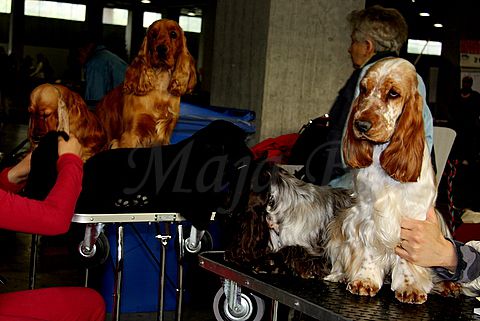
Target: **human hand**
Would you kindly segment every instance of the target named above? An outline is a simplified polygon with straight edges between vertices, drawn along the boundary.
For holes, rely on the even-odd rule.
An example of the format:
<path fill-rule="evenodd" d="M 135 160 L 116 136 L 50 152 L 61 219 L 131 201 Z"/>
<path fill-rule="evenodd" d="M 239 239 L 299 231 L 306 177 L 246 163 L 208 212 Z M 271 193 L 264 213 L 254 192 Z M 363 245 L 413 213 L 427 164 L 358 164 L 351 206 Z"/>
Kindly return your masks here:
<path fill-rule="evenodd" d="M 18 184 L 22 182 L 27 179 L 27 178 L 30 171 L 31 153 L 30 151 L 20 162 L 10 169 L 7 175 L 9 182 L 14 184 Z"/>
<path fill-rule="evenodd" d="M 82 156 L 82 147 L 77 138 L 72 135 L 71 134 L 68 140 L 69 141 L 65 141 L 63 137 L 59 136 L 58 139 L 58 155 L 61 156 L 67 153 L 71 153 L 76 155 L 80 157 Z"/>
<path fill-rule="evenodd" d="M 407 218 L 403 218 L 401 222 L 401 233 L 400 231 L 401 242 L 395 249 L 396 254 L 410 262 L 425 267 L 444 267 L 451 271 L 455 271 L 457 263 L 457 259 L 455 247 L 450 241 L 446 239 L 441 231 L 437 216 L 433 207 L 427 213 L 426 221 Z"/>

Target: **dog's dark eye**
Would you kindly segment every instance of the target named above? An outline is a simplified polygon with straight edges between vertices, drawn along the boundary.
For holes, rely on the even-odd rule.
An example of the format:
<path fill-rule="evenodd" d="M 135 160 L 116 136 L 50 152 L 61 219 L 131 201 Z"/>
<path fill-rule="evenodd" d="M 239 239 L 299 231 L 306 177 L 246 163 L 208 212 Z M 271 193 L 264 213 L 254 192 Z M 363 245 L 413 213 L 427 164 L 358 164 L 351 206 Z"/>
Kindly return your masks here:
<path fill-rule="evenodd" d="M 156 30 L 148 30 L 147 33 L 147 38 L 150 40 L 156 40 L 158 37 L 158 31 Z"/>
<path fill-rule="evenodd" d="M 177 32 L 176 31 L 172 31 L 170 32 L 170 36 L 172 39 L 176 39 L 177 37 Z"/>
<path fill-rule="evenodd" d="M 393 89 L 391 89 L 388 93 L 388 97 L 391 98 L 396 98 L 400 96 L 400 94 L 396 91 Z"/>
<path fill-rule="evenodd" d="M 30 113 L 30 117 L 33 119 L 38 120 L 45 121 L 53 115 L 53 113 L 37 113 L 33 111 L 31 112 Z"/>

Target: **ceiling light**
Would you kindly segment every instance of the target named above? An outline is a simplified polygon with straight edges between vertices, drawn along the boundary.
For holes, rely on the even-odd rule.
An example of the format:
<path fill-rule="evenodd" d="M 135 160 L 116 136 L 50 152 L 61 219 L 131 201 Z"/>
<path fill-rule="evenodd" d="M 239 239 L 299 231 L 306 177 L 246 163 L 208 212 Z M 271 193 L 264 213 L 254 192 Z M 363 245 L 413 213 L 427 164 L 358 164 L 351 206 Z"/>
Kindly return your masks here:
<path fill-rule="evenodd" d="M 423 17 L 427 17 L 431 15 L 427 12 L 420 12 L 419 15 Z"/>
<path fill-rule="evenodd" d="M 443 24 L 439 23 L 435 23 L 433 26 L 437 28 L 442 28 L 443 26 Z"/>
<path fill-rule="evenodd" d="M 195 14 L 196 16 L 195 11 L 191 10 L 186 14 L 189 16 L 195 16 Z"/>
<path fill-rule="evenodd" d="M 141 0 L 142 3 L 147 4 L 151 3 L 151 1 L 149 0 Z"/>

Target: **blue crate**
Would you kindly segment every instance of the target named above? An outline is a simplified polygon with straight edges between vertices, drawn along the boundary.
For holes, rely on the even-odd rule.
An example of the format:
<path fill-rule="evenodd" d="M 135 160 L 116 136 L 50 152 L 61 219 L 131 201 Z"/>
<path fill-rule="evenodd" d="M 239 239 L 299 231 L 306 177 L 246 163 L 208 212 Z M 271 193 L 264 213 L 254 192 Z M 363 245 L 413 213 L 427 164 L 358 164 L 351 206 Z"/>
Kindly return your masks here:
<path fill-rule="evenodd" d="M 229 121 L 241 128 L 249 135 L 254 134 L 256 129 L 254 124 L 255 118 L 255 113 L 249 110 L 230 108 L 211 106 L 200 106 L 182 102 L 180 108 L 180 116 L 171 139 L 171 143 L 176 143 L 191 136 L 195 132 L 203 128 L 215 120 L 222 120 Z"/>
<path fill-rule="evenodd" d="M 158 226 L 163 235 L 165 231 L 164 224 L 133 223 L 124 225 L 124 266 L 122 278 L 122 287 L 120 312 L 124 313 L 131 312 L 152 312 L 157 311 L 158 305 L 160 273 L 161 251 L 162 246 L 159 240 L 155 238 Z M 171 225 L 171 232 L 172 238 L 166 246 L 166 268 L 164 300 L 164 310 L 173 311 L 176 307 L 177 267 L 177 259 L 175 247 L 176 237 L 176 225 Z M 110 244 L 111 259 L 106 262 L 101 284 L 101 292 L 106 302 L 107 311 L 111 313 L 113 304 L 114 273 L 117 256 L 117 245 L 116 224 L 106 225 L 105 232 Z"/>

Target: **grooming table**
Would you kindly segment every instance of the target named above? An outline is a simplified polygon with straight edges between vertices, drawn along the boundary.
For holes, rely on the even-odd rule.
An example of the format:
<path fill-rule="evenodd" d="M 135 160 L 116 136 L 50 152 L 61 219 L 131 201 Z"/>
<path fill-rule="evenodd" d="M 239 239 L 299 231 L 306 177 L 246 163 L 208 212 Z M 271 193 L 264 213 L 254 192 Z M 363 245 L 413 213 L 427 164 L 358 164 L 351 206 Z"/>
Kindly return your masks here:
<path fill-rule="evenodd" d="M 112 320 L 116 321 L 120 320 L 120 306 L 122 283 L 122 275 L 124 263 L 124 239 L 123 235 L 125 223 L 149 223 L 153 222 L 178 223 L 177 230 L 179 243 L 178 250 L 178 283 L 176 303 L 176 320 L 181 320 L 181 314 L 183 298 L 183 268 L 182 264 L 185 247 L 189 252 L 191 248 L 186 245 L 187 241 L 192 238 L 192 232 L 189 239 L 184 242 L 183 235 L 183 228 L 181 222 L 186 220 L 178 213 L 140 213 L 86 214 L 82 214 L 78 213 L 73 216 L 72 222 L 76 223 L 85 224 L 92 226 L 91 244 L 89 246 L 93 247 L 97 236 L 94 227 L 98 224 L 113 223 L 117 223 L 117 258 L 115 266 L 114 279 L 114 287 L 112 313 Z M 163 309 L 165 278 L 165 268 L 166 262 L 165 258 L 166 246 L 171 235 L 157 235 L 156 238 L 158 238 L 162 245 L 161 267 L 161 273 L 159 297 L 160 306 L 159 309 L 159 320 L 163 320 Z M 201 232 L 193 237 L 199 241 L 194 246 L 200 248 L 200 241 L 203 235 Z M 212 218 L 214 217 L 214 213 L 212 213 Z"/>
<path fill-rule="evenodd" d="M 227 262 L 223 259 L 224 251 L 209 251 L 199 254 L 199 263 L 201 267 L 216 274 L 227 281 L 232 282 L 240 287 L 246 288 L 271 299 L 274 307 L 272 320 L 276 320 L 278 303 L 283 304 L 319 320 L 408 320 L 480 320 L 480 315 L 474 314 L 474 308 L 480 307 L 480 303 L 474 298 L 462 296 L 458 298 L 445 298 L 438 295 L 429 295 L 427 302 L 421 305 L 416 305 L 401 303 L 395 299 L 394 294 L 390 289 L 389 285 L 385 285 L 375 297 L 365 297 L 354 295 L 347 291 L 344 284 L 334 283 L 317 280 L 308 280 L 282 275 L 275 275 L 257 274 L 247 270 L 242 270 L 237 266 Z"/>

